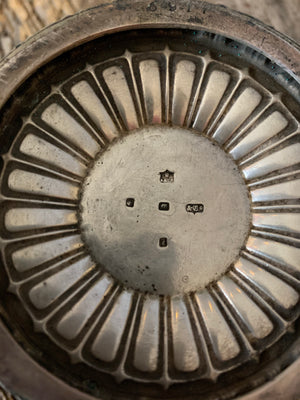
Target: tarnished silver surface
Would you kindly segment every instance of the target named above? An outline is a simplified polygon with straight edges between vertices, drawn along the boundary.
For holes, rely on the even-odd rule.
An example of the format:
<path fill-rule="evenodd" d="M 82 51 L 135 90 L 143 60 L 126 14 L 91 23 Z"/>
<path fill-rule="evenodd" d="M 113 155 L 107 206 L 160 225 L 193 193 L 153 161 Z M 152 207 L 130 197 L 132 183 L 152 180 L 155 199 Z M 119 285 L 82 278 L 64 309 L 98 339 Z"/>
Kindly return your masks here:
<path fill-rule="evenodd" d="M 61 376 L 60 368 L 71 368 L 66 380 L 95 396 L 109 398 L 105 391 L 119 391 L 131 398 L 135 389 L 126 387 L 128 380 L 139 389 L 137 396 L 176 398 L 177 385 L 181 398 L 192 398 L 196 393 L 209 398 L 232 398 L 246 390 L 243 385 L 253 388 L 264 382 L 272 371 L 278 371 L 290 363 L 287 349 L 295 340 L 295 322 L 299 315 L 299 124 L 296 113 L 298 82 L 285 70 L 241 42 L 210 34 L 201 25 L 198 30 L 148 30 L 111 35 L 111 42 L 98 40 L 67 55 L 74 64 L 69 64 L 62 58 L 55 60 L 17 94 L 17 103 L 4 107 L 2 139 L 11 134 L 9 145 L 3 141 L 0 224 L 3 265 L 3 317 L 18 339 L 34 357 L 37 349 L 53 359 L 43 361 L 46 367 Z M 103 373 L 113 377 L 116 388 L 105 387 Z M 55 67 L 64 64 L 65 71 L 57 78 Z M 9 312 L 17 303 L 23 310 L 14 315 Z M 189 395 L 184 384 L 195 387 Z M 30 90 L 37 91 L 36 98 L 30 99 Z M 274 370 L 272 354 L 279 360 Z"/>
<path fill-rule="evenodd" d="M 171 295 L 187 293 L 201 289 L 222 275 L 237 257 L 248 233 L 250 221 L 250 206 L 247 189 L 234 163 L 215 143 L 184 129 L 154 126 L 137 130 L 113 144 L 109 150 L 99 155 L 82 188 L 81 210 L 81 222 L 82 234 L 96 261 L 104 266 L 116 278 L 130 288 L 154 294 Z M 172 181 L 162 182 L 161 175 L 166 171 L 172 175 Z"/>
<path fill-rule="evenodd" d="M 16 397 L 14 396 L 5 389 L 7 388 L 4 388 L 1 384 L 0 387 L 0 399 L 3 400 L 22 400 L 18 397 Z"/>

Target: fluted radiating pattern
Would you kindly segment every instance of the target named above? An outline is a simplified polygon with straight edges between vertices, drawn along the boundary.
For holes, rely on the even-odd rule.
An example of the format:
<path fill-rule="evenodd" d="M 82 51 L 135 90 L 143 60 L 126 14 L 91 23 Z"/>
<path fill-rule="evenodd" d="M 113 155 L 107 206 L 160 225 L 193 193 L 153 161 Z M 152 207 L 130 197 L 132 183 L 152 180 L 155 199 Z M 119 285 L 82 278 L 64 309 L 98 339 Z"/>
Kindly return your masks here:
<path fill-rule="evenodd" d="M 160 383 L 166 387 L 175 382 L 204 377 L 214 380 L 221 373 L 247 361 L 279 339 L 290 323 L 297 318 L 299 265 L 300 211 L 299 129 L 297 121 L 280 102 L 279 98 L 261 87 L 243 71 L 222 64 L 205 57 L 174 53 L 167 49 L 161 52 L 134 55 L 126 51 L 123 57 L 87 69 L 51 93 L 28 119 L 6 158 L 1 184 L 1 206 L 2 246 L 6 270 L 10 279 L 10 290 L 18 295 L 33 318 L 36 328 L 46 333 L 69 354 L 73 362 L 82 361 L 93 367 L 114 374 L 119 381 L 126 378 Z M 249 237 L 239 259 L 221 279 L 201 292 L 168 298 L 134 292 L 118 283 L 91 260 L 81 238 L 78 214 L 80 188 L 90 162 L 111 141 L 130 130 L 149 124 L 160 123 L 188 127 L 216 142 L 234 159 L 248 186 L 252 201 L 253 221 Z"/>

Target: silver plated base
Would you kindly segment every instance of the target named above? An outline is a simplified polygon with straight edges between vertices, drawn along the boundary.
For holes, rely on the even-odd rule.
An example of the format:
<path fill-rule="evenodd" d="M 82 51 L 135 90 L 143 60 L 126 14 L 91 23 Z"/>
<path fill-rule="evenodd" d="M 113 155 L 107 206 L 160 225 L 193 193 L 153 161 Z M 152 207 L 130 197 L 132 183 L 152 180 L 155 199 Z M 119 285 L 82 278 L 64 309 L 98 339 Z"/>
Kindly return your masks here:
<path fill-rule="evenodd" d="M 91 41 L 69 51 L 36 72 L 3 108 L 2 165 L 0 186 L 1 206 L 0 216 L 2 264 L 0 293 L 3 299 L 0 312 L 11 333 L 35 359 L 56 375 L 94 397 L 113 398 L 231 398 L 259 386 L 293 361 L 297 352 L 297 319 L 299 315 L 299 127 L 297 109 L 298 82 L 294 75 L 243 42 L 210 32 L 201 27 L 192 30 L 169 26 L 164 28 L 131 30 Z"/>
<path fill-rule="evenodd" d="M 246 238 L 250 227 L 250 205 L 247 188 L 235 163 L 215 143 L 191 131 L 176 128 L 162 127 L 158 125 L 137 131 L 119 140 L 98 156 L 93 167 L 83 185 L 80 211 L 82 235 L 97 263 L 102 264 L 107 271 L 125 285 L 134 290 L 163 295 L 171 295 L 187 293 L 203 289 L 211 282 L 220 278 L 238 256 Z"/>

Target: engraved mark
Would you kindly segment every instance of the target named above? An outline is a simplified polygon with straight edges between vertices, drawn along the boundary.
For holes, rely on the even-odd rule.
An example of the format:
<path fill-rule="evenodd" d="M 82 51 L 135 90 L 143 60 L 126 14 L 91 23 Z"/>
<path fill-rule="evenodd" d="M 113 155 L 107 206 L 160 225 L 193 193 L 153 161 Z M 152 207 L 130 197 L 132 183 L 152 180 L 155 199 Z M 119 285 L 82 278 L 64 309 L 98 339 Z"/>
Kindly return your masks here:
<path fill-rule="evenodd" d="M 174 182 L 174 172 L 172 172 L 168 170 L 167 170 L 163 172 L 158 173 L 160 174 L 160 182 L 163 183 L 170 183 Z"/>
<path fill-rule="evenodd" d="M 163 237 L 159 239 L 159 246 L 162 247 L 167 247 L 168 245 L 168 243 L 167 238 Z"/>
<path fill-rule="evenodd" d="M 164 211 L 168 211 L 170 208 L 169 202 L 160 202 L 159 205 L 159 210 Z"/>
<path fill-rule="evenodd" d="M 194 214 L 198 213 L 202 213 L 204 211 L 204 207 L 203 204 L 187 204 L 186 207 L 186 211 L 188 212 L 192 212 Z"/>
<path fill-rule="evenodd" d="M 156 7 L 155 2 L 151 2 L 147 7 L 146 10 L 149 11 L 156 11 L 157 9 L 157 5 Z"/>
<path fill-rule="evenodd" d="M 133 198 L 127 198 L 126 201 L 126 206 L 131 208 L 134 207 L 135 199 Z"/>
<path fill-rule="evenodd" d="M 169 6 L 169 10 L 172 12 L 176 10 L 176 3 L 173 1 L 169 1 L 168 6 Z"/>

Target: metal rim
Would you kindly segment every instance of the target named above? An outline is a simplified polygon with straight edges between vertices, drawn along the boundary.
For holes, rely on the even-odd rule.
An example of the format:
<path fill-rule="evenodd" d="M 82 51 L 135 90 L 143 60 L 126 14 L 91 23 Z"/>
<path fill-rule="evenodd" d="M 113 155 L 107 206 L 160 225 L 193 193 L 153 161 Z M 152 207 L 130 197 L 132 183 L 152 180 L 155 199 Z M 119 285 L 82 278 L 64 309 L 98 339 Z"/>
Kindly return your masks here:
<path fill-rule="evenodd" d="M 54 57 L 62 51 L 74 46 L 76 46 L 84 41 L 87 41 L 91 39 L 91 37 L 97 37 L 104 34 L 113 32 L 116 29 L 120 30 L 119 29 L 118 22 L 121 22 L 117 20 L 116 19 L 115 25 L 116 23 L 115 29 L 111 26 L 107 28 L 104 29 L 108 29 L 100 32 L 95 33 L 89 33 L 89 36 L 80 39 L 75 43 L 70 44 L 70 47 L 65 47 L 63 50 L 62 47 L 59 51 L 59 46 L 54 50 L 52 55 L 48 53 L 48 58 L 46 59 L 41 60 L 41 59 L 38 61 L 39 65 L 45 64 L 48 61 Z M 36 42 L 27 41 L 27 48 L 25 43 L 23 47 L 24 48 L 17 49 L 17 52 L 12 54 L 8 57 L 8 63 L 5 65 L 11 65 L 13 59 L 16 64 L 14 65 L 17 65 L 22 58 L 26 53 L 26 51 L 21 55 L 22 51 L 25 50 L 32 49 L 31 46 L 35 47 L 36 45 L 39 49 L 39 47 L 41 43 L 37 43 L 39 42 L 39 37 Z M 155 24 L 160 27 L 163 26 L 170 26 L 170 21 L 172 18 L 172 22 L 174 22 L 174 11 L 176 14 L 177 10 L 175 10 L 171 11 L 170 8 L 165 9 L 163 6 L 162 11 L 162 15 L 161 21 L 157 19 L 157 16 L 155 19 Z M 197 12 L 199 16 L 201 11 L 203 15 L 203 10 L 205 10 L 204 16 L 205 14 L 209 21 L 211 21 L 209 17 L 209 13 L 213 13 L 210 15 L 215 15 L 214 12 L 215 8 L 204 4 L 200 10 L 198 8 Z M 277 55 L 275 56 L 279 58 L 274 61 L 281 63 L 282 66 L 283 64 L 285 69 L 290 71 L 291 69 L 289 65 L 290 60 L 286 63 L 282 62 L 283 58 L 281 54 L 276 54 Z M 61 23 L 63 26 L 58 28 L 64 31 L 69 27 L 67 26 L 72 26 L 73 22 L 71 20 L 72 18 L 76 18 L 76 16 Z M 25 78 L 25 75 L 19 75 L 19 79 L 14 81 L 15 88 L 21 84 Z M 92 15 L 87 13 L 96 12 L 97 14 L 98 8 L 93 10 L 87 11 L 85 15 L 84 13 L 83 25 L 86 17 L 88 21 L 91 16 Z M 201 28 L 203 29 L 205 27 L 205 29 L 209 30 L 211 29 L 206 27 L 204 22 L 201 22 L 199 27 L 199 19 L 197 20 L 195 19 L 196 23 L 198 23 L 194 26 L 198 28 L 197 29 Z M 147 12 L 150 13 L 154 12 L 158 8 L 154 9 L 156 6 L 157 8 L 157 4 L 151 5 L 152 3 L 146 7 L 150 7 Z M 111 9 L 106 12 L 110 13 L 110 18 L 112 12 L 116 12 L 116 14 L 119 14 L 119 5 L 117 4 L 113 10 Z M 149 26 L 151 23 L 151 19 L 145 18 L 145 20 L 142 25 L 142 26 L 151 27 Z M 223 14 L 225 9 L 221 8 L 216 8 L 216 10 L 220 13 L 219 16 Z M 94 20 L 97 26 L 99 23 L 99 17 L 94 15 Z M 177 15 L 179 19 L 182 17 L 181 13 L 185 12 L 181 10 L 179 10 Z M 229 20 L 233 18 L 234 19 L 238 17 L 234 16 L 234 17 L 231 15 L 227 15 L 228 22 L 230 21 Z M 130 21 L 131 27 L 135 27 L 137 20 L 133 21 L 135 22 Z M 10 72 L 5 72 L 5 74 L 7 73 L 9 77 L 13 77 L 14 73 Z M 4 95 L 3 97 L 3 101 L 5 101 L 5 97 L 10 95 L 5 93 L 5 91 L 3 91 Z M 106 14 L 101 12 L 102 18 L 106 19 L 107 15 Z M 127 29 L 129 28 L 129 24 L 127 22 L 126 26 L 123 26 L 123 29 Z M 291 43 L 285 42 L 285 44 L 287 47 L 287 52 L 290 44 Z M 36 66 L 27 73 L 29 74 L 34 71 L 35 67 L 36 69 L 37 63 Z M 186 27 L 186 24 L 180 24 L 179 27 Z M 266 46 L 267 50 L 270 43 L 268 39 L 266 40 L 268 44 L 269 45 Z M 48 28 L 50 34 L 53 34 L 53 30 L 52 32 L 50 28 Z M 239 39 L 241 38 L 234 36 L 232 33 L 232 35 L 235 39 Z M 213 29 L 218 32 L 220 32 L 221 31 L 217 28 L 218 29 Z M 135 4 L 136 5 L 138 9 L 140 3 Z M 268 31 L 267 33 L 273 37 L 273 35 Z M 145 3 L 142 3 L 143 8 L 145 7 Z M 56 24 L 53 28 L 55 31 L 55 26 L 59 27 Z M 277 37 L 276 40 L 282 40 Z M 128 11 L 130 13 L 132 12 L 127 10 L 126 9 L 126 13 Z M 104 10 L 100 8 L 100 12 Z M 59 32 L 55 32 L 56 36 Z M 292 48 L 292 52 L 296 49 Z M 292 68 L 295 68 L 295 64 L 294 64 Z M 224 23 L 227 20 L 224 21 L 224 17 L 223 19 Z M 256 39 L 257 37 L 257 31 L 256 33 Z M 43 38 L 41 38 L 41 41 L 43 41 Z M 5 86 L 9 88 L 9 85 Z M 211 26 L 208 22 L 209 27 Z M 65 46 L 65 42 L 63 39 L 64 44 Z M 56 45 L 57 43 L 57 38 L 56 40 Z M 21 66 L 19 67 L 23 70 Z M 170 14 L 171 15 L 166 15 L 166 14 Z M 139 18 L 141 17 L 139 14 Z M 75 389 L 71 389 L 72 391 Z M 81 393 L 81 397 L 82 399 L 82 395 Z M 25 67 L 24 70 L 26 71 Z M 226 26 L 226 24 L 223 25 Z M 270 54 L 267 55 L 270 56 Z M 128 17 L 129 19 L 129 14 Z M 166 21 L 167 18 L 167 23 Z M 189 26 L 190 28 L 190 23 Z M 253 25 L 248 25 L 251 26 Z M 273 44 L 274 46 L 274 41 Z M 253 47 L 253 42 L 252 45 Z M 282 45 L 281 48 L 282 50 Z M 6 68 L 5 66 L 4 69 Z"/>
<path fill-rule="evenodd" d="M 226 8 L 227 7 L 214 5 L 204 2 L 192 1 L 187 4 L 184 0 L 177 2 L 175 9 L 171 2 L 166 7 L 163 2 L 147 2 L 135 0 L 120 5 L 118 1 L 80 12 L 42 30 L 10 53 L 0 64 L 0 87 L 1 91 L 0 106 L 2 107 L 9 97 L 31 73 L 63 52 L 98 37 L 118 31 L 126 30 L 138 27 L 142 28 L 153 27 L 166 27 L 175 24 L 178 28 L 203 29 L 237 39 L 255 48 L 278 63 L 285 69 L 292 72 L 295 79 L 299 82 L 299 58 L 300 50 L 298 45 L 291 39 L 283 35 L 253 18 Z"/>

